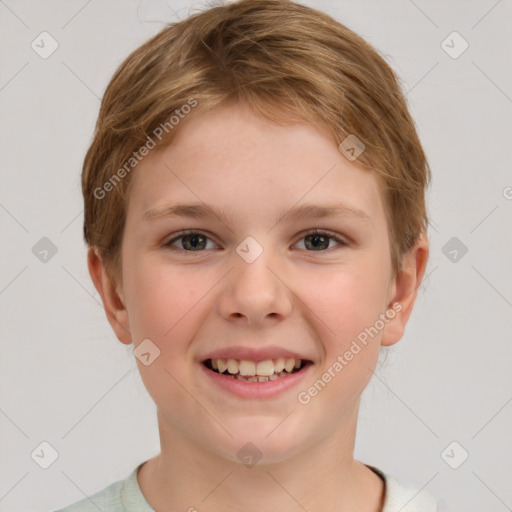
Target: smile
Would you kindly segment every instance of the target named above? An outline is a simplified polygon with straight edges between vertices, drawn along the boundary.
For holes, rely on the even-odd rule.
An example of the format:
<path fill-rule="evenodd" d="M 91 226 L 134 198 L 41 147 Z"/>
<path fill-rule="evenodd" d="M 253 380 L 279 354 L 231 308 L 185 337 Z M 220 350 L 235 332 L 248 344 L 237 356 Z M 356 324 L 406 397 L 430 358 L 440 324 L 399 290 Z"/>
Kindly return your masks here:
<path fill-rule="evenodd" d="M 270 359 L 258 362 L 246 360 L 226 359 L 217 358 L 219 359 L 209 359 L 205 361 L 206 366 L 213 371 L 220 374 L 224 374 L 231 377 L 248 382 L 265 382 L 279 379 L 290 375 L 303 367 L 307 362 L 300 359 L 290 358 L 278 358 L 274 360 Z"/>
<path fill-rule="evenodd" d="M 244 398 L 264 398 L 273 396 L 297 384 L 304 376 L 313 364 L 311 361 L 294 358 L 280 358 L 254 361 L 244 359 L 218 358 L 204 360 L 201 365 L 207 374 L 214 382 L 225 390 Z"/>

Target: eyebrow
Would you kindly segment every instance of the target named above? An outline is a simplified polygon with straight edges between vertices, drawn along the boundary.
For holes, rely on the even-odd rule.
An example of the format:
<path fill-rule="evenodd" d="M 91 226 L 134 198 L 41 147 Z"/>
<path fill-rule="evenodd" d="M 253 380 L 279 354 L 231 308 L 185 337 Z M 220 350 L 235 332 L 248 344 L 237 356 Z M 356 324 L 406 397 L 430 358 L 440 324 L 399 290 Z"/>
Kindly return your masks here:
<path fill-rule="evenodd" d="M 306 204 L 280 212 L 275 219 L 275 225 L 286 217 L 296 220 L 307 218 L 312 218 L 316 219 L 329 217 L 344 218 L 351 218 L 369 223 L 371 223 L 371 218 L 367 213 L 350 205 L 341 203 L 326 205 Z M 189 204 L 177 204 L 154 208 L 147 211 L 142 215 L 141 220 L 145 221 L 173 217 L 204 219 L 212 216 L 216 217 L 225 224 L 229 224 L 229 220 L 224 208 L 219 210 L 212 206 L 202 203 L 193 203 Z"/>

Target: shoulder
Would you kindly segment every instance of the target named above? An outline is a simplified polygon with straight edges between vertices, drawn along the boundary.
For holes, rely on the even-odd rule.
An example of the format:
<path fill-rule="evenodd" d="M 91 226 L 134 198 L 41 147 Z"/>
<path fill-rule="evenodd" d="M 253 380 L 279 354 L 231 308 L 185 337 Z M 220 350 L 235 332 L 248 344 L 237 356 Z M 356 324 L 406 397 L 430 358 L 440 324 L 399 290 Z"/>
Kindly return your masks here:
<path fill-rule="evenodd" d="M 408 483 L 400 482 L 392 476 L 385 473 L 374 467 L 368 466 L 385 480 L 385 494 L 382 512 L 437 512 L 437 504 L 436 500 L 431 494 Z"/>
<path fill-rule="evenodd" d="M 144 498 L 137 483 L 137 473 L 140 466 L 139 464 L 126 479 L 117 481 L 100 491 L 94 494 L 55 512 L 98 512 L 98 510 L 105 512 L 154 512 Z"/>
<path fill-rule="evenodd" d="M 90 496 L 55 512 L 97 512 L 98 510 L 115 512 L 114 511 L 123 511 L 121 493 L 124 480 L 120 480 L 110 485 L 104 489 Z"/>

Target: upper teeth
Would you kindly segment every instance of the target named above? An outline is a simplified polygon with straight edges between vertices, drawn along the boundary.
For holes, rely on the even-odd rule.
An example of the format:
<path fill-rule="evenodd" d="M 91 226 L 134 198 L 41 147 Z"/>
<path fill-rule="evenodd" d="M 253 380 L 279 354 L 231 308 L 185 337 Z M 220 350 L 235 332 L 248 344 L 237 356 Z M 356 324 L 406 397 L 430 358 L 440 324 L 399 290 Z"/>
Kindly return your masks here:
<path fill-rule="evenodd" d="M 230 374 L 234 375 L 238 373 L 243 376 L 269 376 L 284 371 L 290 372 L 295 368 L 299 368 L 303 360 L 292 358 L 278 358 L 274 360 L 267 360 L 256 362 L 248 360 L 224 359 L 219 358 L 211 360 L 212 367 L 222 373 L 227 369 Z"/>

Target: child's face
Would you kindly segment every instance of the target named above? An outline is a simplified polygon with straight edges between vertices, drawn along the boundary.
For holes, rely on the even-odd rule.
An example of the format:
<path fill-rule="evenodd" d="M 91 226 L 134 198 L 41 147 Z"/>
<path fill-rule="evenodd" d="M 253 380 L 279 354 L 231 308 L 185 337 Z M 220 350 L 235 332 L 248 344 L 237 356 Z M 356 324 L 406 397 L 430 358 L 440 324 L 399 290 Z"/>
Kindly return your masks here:
<path fill-rule="evenodd" d="M 415 293 L 402 296 L 400 280 L 393 277 L 383 199 L 374 176 L 346 159 L 324 133 L 307 125 L 279 126 L 252 114 L 244 106 L 232 106 L 210 111 L 184 123 L 172 144 L 163 150 L 153 150 L 134 170 L 122 248 L 122 285 L 117 289 L 126 310 L 121 307 L 114 315 L 125 330 L 113 325 L 120 340 L 137 346 L 147 338 L 160 349 L 160 356 L 147 366 L 136 360 L 144 383 L 159 409 L 160 431 L 189 440 L 228 459 L 237 460 L 237 452 L 246 442 L 252 442 L 268 461 L 282 460 L 331 437 L 354 434 L 359 397 L 372 375 L 381 344 L 392 344 L 401 337 Z M 224 350 L 238 360 L 241 349 L 264 350 L 274 348 L 272 359 L 292 353 L 313 363 L 295 376 L 268 382 L 247 383 L 214 374 L 202 364 L 213 352 Z M 225 221 L 213 215 L 195 218 L 182 216 L 151 218 L 148 212 L 161 211 L 173 205 L 195 203 L 225 213 Z M 306 204 L 323 207 L 343 204 L 363 212 L 360 217 L 351 213 L 316 218 L 311 214 L 295 218 L 291 211 Z M 377 322 L 396 300 L 404 298 L 404 310 Z M 356 347 L 352 344 L 364 329 L 377 326 L 378 332 Z M 309 388 L 331 369 L 318 393 L 308 392 Z M 180 238 L 165 246 L 183 230 L 191 230 L 201 236 Z M 308 229 L 331 232 L 330 237 L 307 236 Z M 340 245 L 332 236 L 337 235 L 348 244 Z M 343 356 L 352 348 L 353 358 Z"/>

